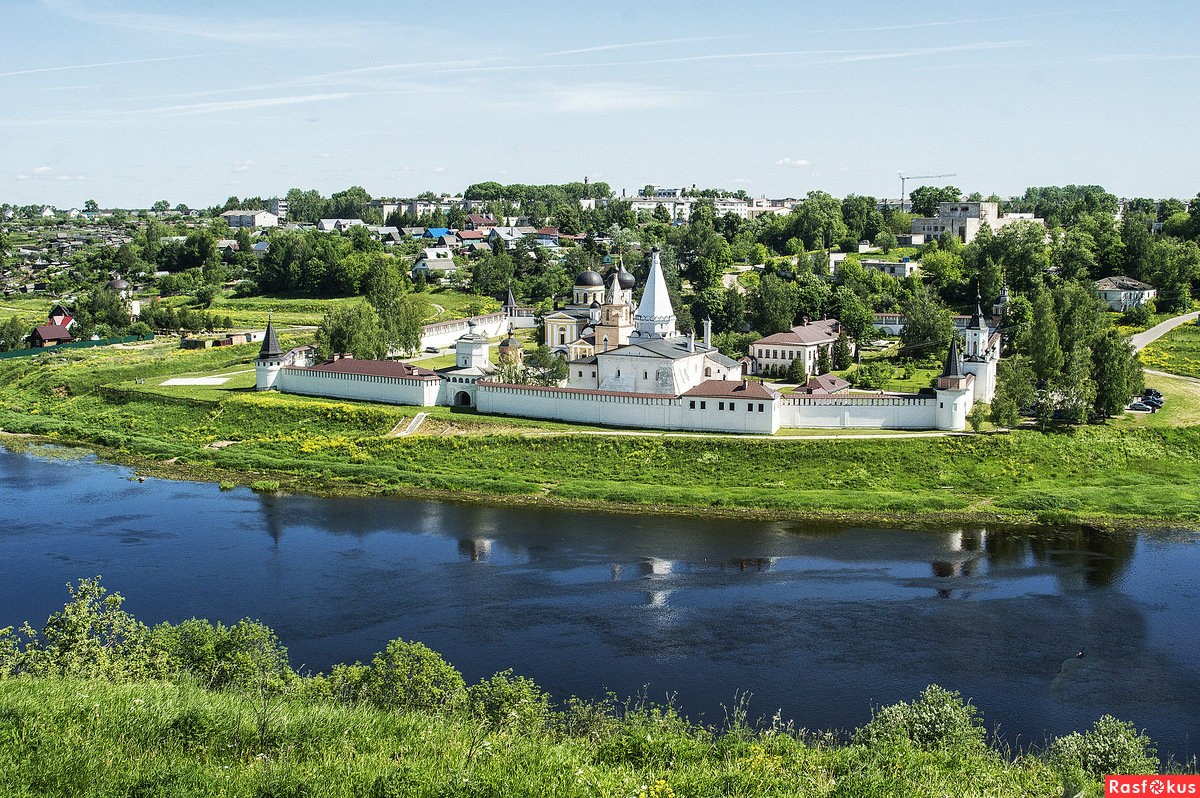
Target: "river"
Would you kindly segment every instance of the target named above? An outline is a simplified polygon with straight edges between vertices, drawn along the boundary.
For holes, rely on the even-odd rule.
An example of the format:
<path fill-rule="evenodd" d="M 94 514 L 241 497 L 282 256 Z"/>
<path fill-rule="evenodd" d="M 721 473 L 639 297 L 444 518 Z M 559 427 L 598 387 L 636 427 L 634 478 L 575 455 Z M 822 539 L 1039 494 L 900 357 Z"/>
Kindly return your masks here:
<path fill-rule="evenodd" d="M 470 682 L 511 666 L 557 696 L 645 695 L 659 703 L 669 696 L 691 717 L 718 724 L 737 696 L 748 693 L 750 717 L 780 715 L 810 729 L 850 729 L 869 719 L 871 707 L 912 699 L 930 682 L 960 691 L 981 710 L 985 723 L 1019 747 L 1089 725 L 1105 712 L 1133 722 L 1158 742 L 1161 753 L 1185 759 L 1200 751 L 1200 534 L 1109 534 L 1077 529 L 861 529 L 818 524 L 589 513 L 406 500 L 257 495 L 244 488 L 222 493 L 216 485 L 151 479 L 139 484 L 127 469 L 79 458 L 0 451 L 0 627 L 29 620 L 37 627 L 68 598 L 64 583 L 102 573 L 104 586 L 127 597 L 126 609 L 148 624 L 202 617 L 229 623 L 248 616 L 270 625 L 289 649 L 293 666 L 320 671 L 339 661 L 367 660 L 394 638 L 418 639 L 444 655 Z"/>

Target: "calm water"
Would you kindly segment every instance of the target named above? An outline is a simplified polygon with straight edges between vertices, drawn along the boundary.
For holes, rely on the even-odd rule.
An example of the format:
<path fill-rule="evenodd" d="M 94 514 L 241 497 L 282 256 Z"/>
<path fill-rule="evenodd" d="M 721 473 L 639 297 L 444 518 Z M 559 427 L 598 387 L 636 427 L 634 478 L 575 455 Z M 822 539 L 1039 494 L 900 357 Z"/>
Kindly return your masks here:
<path fill-rule="evenodd" d="M 851 728 L 868 720 L 870 707 L 913 698 L 929 682 L 962 691 L 982 710 L 986 722 L 1020 744 L 1088 726 L 1104 712 L 1135 722 L 1178 758 L 1200 752 L 1200 534 L 1147 537 L 973 529 L 917 531 L 838 529 L 809 525 L 502 509 L 406 500 L 263 497 L 242 489 L 222 494 L 215 485 L 150 480 L 140 485 L 117 467 L 0 452 L 0 627 L 30 619 L 37 627 L 66 600 L 65 582 L 98 574 L 128 598 L 126 608 L 146 623 L 201 617 L 230 622 L 249 616 L 271 625 L 290 649 L 292 664 L 318 670 L 340 661 L 367 660 L 393 638 L 419 639 L 444 655 L 472 681 L 510 666 L 556 694 L 673 696 L 690 715 L 717 723 L 738 691 L 749 691 L 752 717 L 775 712 L 808 728 Z"/>

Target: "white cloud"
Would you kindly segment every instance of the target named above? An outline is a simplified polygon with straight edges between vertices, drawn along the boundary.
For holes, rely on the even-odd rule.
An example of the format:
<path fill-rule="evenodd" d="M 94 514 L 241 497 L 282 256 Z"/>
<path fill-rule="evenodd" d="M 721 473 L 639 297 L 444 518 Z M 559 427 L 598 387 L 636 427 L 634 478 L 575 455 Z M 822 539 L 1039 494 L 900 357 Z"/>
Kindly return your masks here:
<path fill-rule="evenodd" d="M 708 41 L 727 37 L 695 37 L 653 40 L 636 42 L 602 45 L 544 53 L 541 57 L 547 57 L 605 51 L 641 47 L 701 41 Z"/>
<path fill-rule="evenodd" d="M 795 159 L 788 157 L 784 157 L 774 162 L 774 165 L 796 168 L 801 168 L 810 165 L 810 161 L 805 159 Z"/>
<path fill-rule="evenodd" d="M 36 174 L 43 174 L 52 171 L 52 168 L 48 166 L 39 166 L 32 171 Z"/>
<path fill-rule="evenodd" d="M 703 92 L 624 83 L 591 83 L 548 90 L 550 108 L 563 113 L 613 113 L 695 105 L 708 94 Z"/>
<path fill-rule="evenodd" d="M 438 167 L 434 167 L 432 171 L 435 173 L 442 173 L 446 171 L 446 167 L 442 166 L 436 166 Z"/>
<path fill-rule="evenodd" d="M 234 162 L 234 172 L 244 172 L 254 165 L 255 161 L 248 159 Z"/>
<path fill-rule="evenodd" d="M 739 185 L 749 185 L 756 182 L 748 178 L 738 177 L 728 181 L 732 184 Z"/>
<path fill-rule="evenodd" d="M 193 55 L 186 55 L 154 58 L 123 60 L 86 64 L 36 68 L 0 73 L 0 77 L 16 76 L 61 71 L 87 69 L 133 64 L 138 64 L 180 60 L 205 57 L 205 54 L 197 54 Z M 65 87 L 69 88 L 87 88 L 85 87 Z"/>
<path fill-rule="evenodd" d="M 29 179 L 29 175 L 25 174 L 18 174 L 15 179 L 20 180 L 27 180 Z"/>

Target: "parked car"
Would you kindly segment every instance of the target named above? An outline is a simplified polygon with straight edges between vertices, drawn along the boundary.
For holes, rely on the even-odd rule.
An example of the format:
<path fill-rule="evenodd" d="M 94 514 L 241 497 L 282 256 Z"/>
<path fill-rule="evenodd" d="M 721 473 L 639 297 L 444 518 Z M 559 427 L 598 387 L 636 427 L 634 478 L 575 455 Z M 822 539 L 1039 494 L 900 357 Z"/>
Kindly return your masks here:
<path fill-rule="evenodd" d="M 1164 401 L 1162 398 L 1149 396 L 1142 399 L 1140 403 L 1148 405 L 1157 409 L 1161 409 L 1164 405 Z"/>
<path fill-rule="evenodd" d="M 1152 408 L 1148 405 L 1142 402 L 1135 402 L 1129 405 L 1130 410 L 1146 412 L 1151 412 Z"/>
<path fill-rule="evenodd" d="M 1143 396 L 1148 397 L 1152 397 L 1161 399 L 1163 395 L 1160 391 L 1156 389 L 1151 387 L 1144 388 Z"/>
<path fill-rule="evenodd" d="M 431 354 L 436 354 L 440 352 L 439 348 L 432 346 L 428 346 L 430 347 L 426 347 L 424 351 Z"/>

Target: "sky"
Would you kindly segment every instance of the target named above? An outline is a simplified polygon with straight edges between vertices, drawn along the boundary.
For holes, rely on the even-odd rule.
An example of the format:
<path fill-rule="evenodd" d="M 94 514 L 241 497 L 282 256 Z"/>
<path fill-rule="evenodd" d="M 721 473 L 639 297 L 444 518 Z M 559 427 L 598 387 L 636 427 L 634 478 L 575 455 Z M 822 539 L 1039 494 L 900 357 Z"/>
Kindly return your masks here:
<path fill-rule="evenodd" d="M 0 202 L 78 207 L 93 198 L 103 207 L 147 207 L 159 198 L 197 208 L 223 203 L 228 196 L 281 196 L 292 186 L 329 193 L 360 184 L 373 196 L 412 196 L 426 190 L 457 193 L 473 182 L 562 183 L 589 178 L 632 193 L 645 184 L 743 189 L 752 196 L 803 197 L 809 190 L 897 197 L 899 174 L 954 176 L 911 181 L 1008 196 L 1035 185 L 1100 184 L 1119 196 L 1192 197 L 1200 190 L 1200 36 L 1199 2 L 922 2 L 536 2 L 388 3 L 228 0 L 184 4 L 130 0 L 5 0 L 0 42 Z"/>

